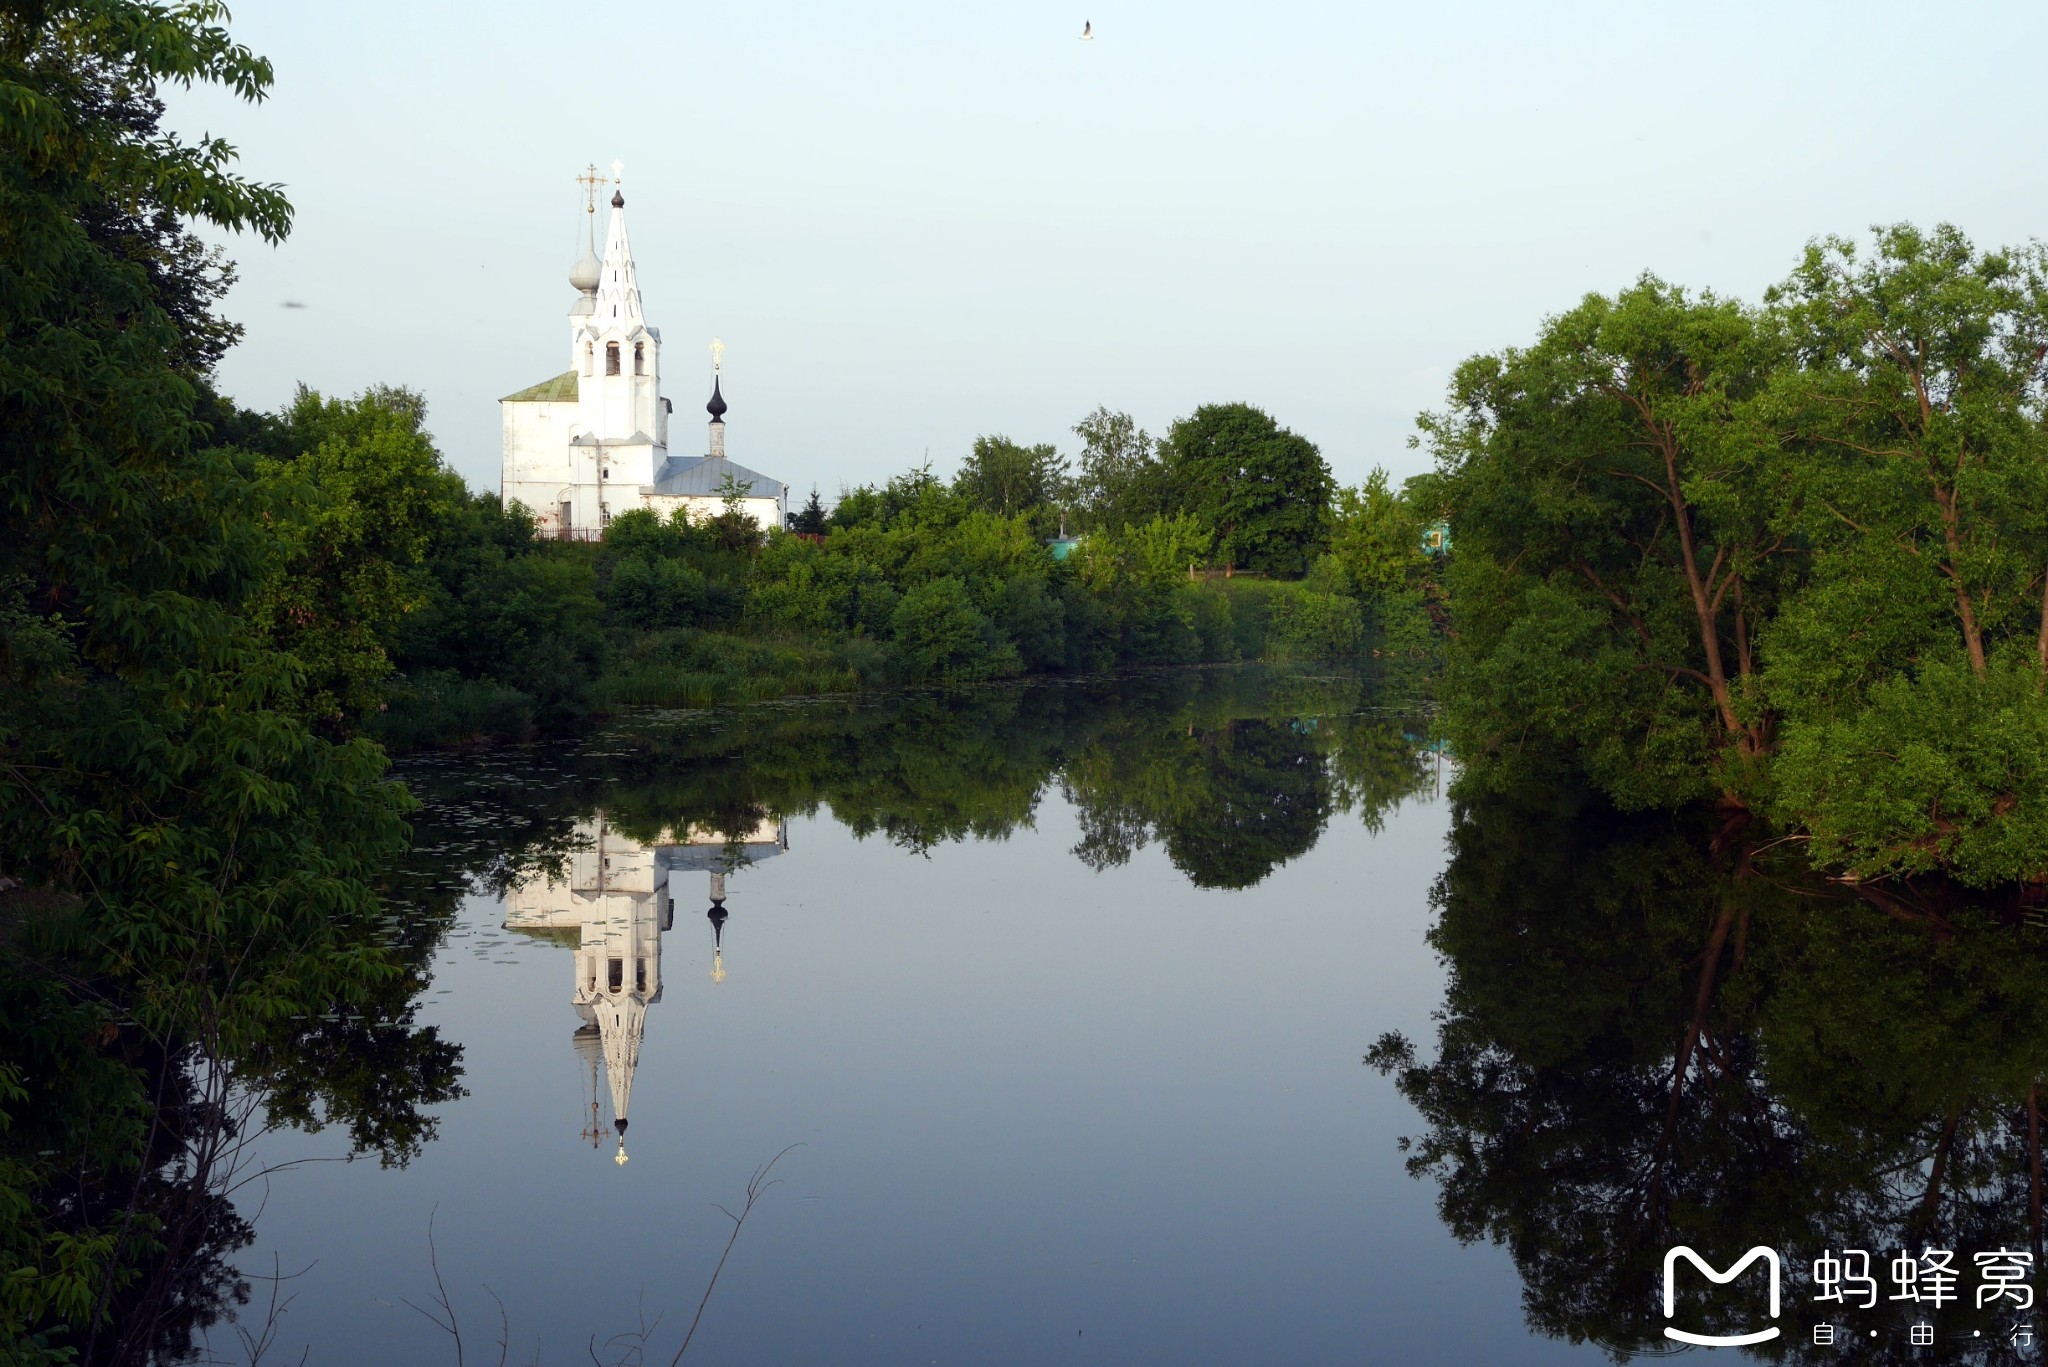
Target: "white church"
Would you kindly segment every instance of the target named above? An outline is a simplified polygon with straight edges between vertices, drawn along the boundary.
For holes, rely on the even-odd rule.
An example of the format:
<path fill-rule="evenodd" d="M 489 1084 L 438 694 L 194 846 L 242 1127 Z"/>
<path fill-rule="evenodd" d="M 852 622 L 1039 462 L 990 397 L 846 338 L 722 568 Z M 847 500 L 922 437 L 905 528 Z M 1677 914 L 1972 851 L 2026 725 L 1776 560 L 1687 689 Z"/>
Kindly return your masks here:
<path fill-rule="evenodd" d="M 741 508 L 764 530 L 786 525 L 788 485 L 726 459 L 724 438 L 726 404 L 720 389 L 721 345 L 715 342 L 707 451 L 701 456 L 670 455 L 669 428 L 673 406 L 660 391 L 661 334 L 645 320 L 627 229 L 624 196 L 616 186 L 623 168 L 615 162 L 611 213 L 603 259 L 595 253 L 596 173 L 587 174 L 585 250 L 568 277 L 578 296 L 569 309 L 569 370 L 502 399 L 503 428 L 502 501 L 520 503 L 534 514 L 542 536 L 597 540 L 611 518 L 630 509 L 649 508 L 665 519 L 681 508 L 696 522 L 724 512 L 726 490 L 744 488 Z"/>

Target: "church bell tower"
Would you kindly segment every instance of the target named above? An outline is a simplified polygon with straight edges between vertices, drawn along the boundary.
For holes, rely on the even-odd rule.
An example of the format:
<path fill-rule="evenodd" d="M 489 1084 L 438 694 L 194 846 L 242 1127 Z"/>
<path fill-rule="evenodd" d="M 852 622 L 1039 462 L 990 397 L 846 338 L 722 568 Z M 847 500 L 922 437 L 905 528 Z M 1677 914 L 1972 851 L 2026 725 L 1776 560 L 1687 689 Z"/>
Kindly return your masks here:
<path fill-rule="evenodd" d="M 614 162 L 607 239 L 601 259 L 593 249 L 597 190 L 602 181 L 593 170 L 586 174 L 586 240 L 583 254 L 572 269 L 569 282 L 579 293 L 570 309 L 571 367 L 577 379 L 577 407 L 572 445 L 586 448 L 594 461 L 599 484 L 618 493 L 604 500 L 612 512 L 638 505 L 633 491 L 651 482 L 667 455 L 667 406 L 659 391 L 661 334 L 645 318 L 627 227 L 621 163 Z"/>

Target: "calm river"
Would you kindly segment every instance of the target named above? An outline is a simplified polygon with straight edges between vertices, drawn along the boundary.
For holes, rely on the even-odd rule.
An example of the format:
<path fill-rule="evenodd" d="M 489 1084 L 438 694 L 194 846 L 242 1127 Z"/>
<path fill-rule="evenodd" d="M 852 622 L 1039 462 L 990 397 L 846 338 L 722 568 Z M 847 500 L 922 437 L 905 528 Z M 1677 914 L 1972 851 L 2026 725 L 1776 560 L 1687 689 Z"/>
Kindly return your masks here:
<path fill-rule="evenodd" d="M 1807 1258 L 1921 1199 L 1897 1159 L 1923 1137 L 1916 1079 L 1940 1060 L 1897 1063 L 1896 1134 L 1876 1134 L 1842 1078 L 1793 1077 L 1824 1100 L 1796 1108 L 1760 1073 L 1771 1029 L 1849 1032 L 1878 1052 L 1851 999 L 1828 1020 L 1786 1015 L 1797 961 L 1831 948 L 1753 927 L 1705 896 L 1712 835 L 1584 822 L 1570 812 L 1517 810 L 1454 832 L 1424 717 L 1387 690 L 1351 676 L 1242 670 L 628 718 L 581 742 L 410 760 L 399 771 L 424 802 L 395 935 L 417 962 L 416 1026 L 460 1090 L 423 1108 L 428 1128 L 387 1143 L 404 1161 L 309 1162 L 275 1171 L 237 1196 L 257 1235 L 237 1266 L 285 1273 L 276 1356 L 315 1363 L 454 1363 L 456 1341 L 431 1322 L 437 1262 L 469 1362 L 544 1362 L 668 1362 L 692 1322 L 758 1169 L 776 1160 L 706 1304 L 686 1360 L 733 1364 L 1587 1362 L 1655 1342 L 1655 1248 L 1619 1253 L 1641 1221 L 1724 1219 Z M 1670 1104 L 1671 1062 L 1688 1037 L 1703 949 L 1717 929 L 1733 975 L 1693 1047 L 1704 1082 Z M 339 1126 L 272 1133 L 258 1147 L 269 1166 L 348 1153 Z M 258 1321 L 271 1292 L 257 1277 L 243 1323 Z"/>

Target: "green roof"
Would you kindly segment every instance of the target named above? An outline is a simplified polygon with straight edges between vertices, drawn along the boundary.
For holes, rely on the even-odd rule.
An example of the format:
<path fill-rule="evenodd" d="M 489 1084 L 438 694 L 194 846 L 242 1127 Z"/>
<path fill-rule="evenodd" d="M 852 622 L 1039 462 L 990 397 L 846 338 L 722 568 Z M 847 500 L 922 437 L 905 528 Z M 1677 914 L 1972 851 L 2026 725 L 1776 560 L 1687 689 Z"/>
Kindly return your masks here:
<path fill-rule="evenodd" d="M 578 378 L 575 371 L 571 370 L 505 397 L 501 402 L 570 402 L 578 399 Z"/>

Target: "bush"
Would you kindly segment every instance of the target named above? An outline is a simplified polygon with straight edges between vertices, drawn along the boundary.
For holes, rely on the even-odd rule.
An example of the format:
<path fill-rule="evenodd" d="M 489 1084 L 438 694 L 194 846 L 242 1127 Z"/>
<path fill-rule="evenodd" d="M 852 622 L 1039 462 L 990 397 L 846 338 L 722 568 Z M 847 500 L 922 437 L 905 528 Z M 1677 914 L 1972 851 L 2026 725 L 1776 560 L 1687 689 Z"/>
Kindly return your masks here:
<path fill-rule="evenodd" d="M 807 641 L 765 640 L 691 630 L 643 633 L 597 687 L 597 696 L 604 705 L 708 706 L 797 695 L 851 691 L 881 678 L 880 647 L 864 640 L 838 644 Z"/>
<path fill-rule="evenodd" d="M 1821 865 L 1841 865 L 1866 878 L 1947 869 L 1961 882 L 1978 886 L 2035 877 L 2048 844 L 2048 697 L 2040 691 L 2038 668 L 2024 657 L 1995 660 L 1982 680 L 1960 659 L 1925 664 L 1915 676 L 1890 678 L 1871 687 L 1866 707 L 1849 715 L 1789 724 L 1772 775 L 1783 817 L 1802 821 L 1812 836 L 1812 856 Z"/>
<path fill-rule="evenodd" d="M 947 682 L 970 681 L 1017 673 L 1021 665 L 1015 645 L 1004 639 L 974 606 L 963 582 L 949 575 L 929 582 L 906 593 L 894 611 L 892 623 L 898 658 L 912 677 Z"/>
<path fill-rule="evenodd" d="M 1364 633 L 1359 601 L 1347 595 L 1315 591 L 1303 586 L 1289 585 L 1284 593 L 1276 595 L 1270 620 L 1267 658 L 1325 659 L 1355 655 L 1360 649 Z"/>
<path fill-rule="evenodd" d="M 704 617 L 710 590 L 704 574 L 679 561 L 638 554 L 617 561 L 600 597 L 623 625 L 653 629 L 697 624 Z"/>
<path fill-rule="evenodd" d="M 1044 577 L 1030 574 L 1016 574 L 1004 583 L 996 614 L 997 623 L 1014 643 L 1024 669 L 1037 671 L 1063 668 L 1066 662 L 1067 652 L 1064 605 L 1059 598 L 1048 593 Z"/>
<path fill-rule="evenodd" d="M 534 730 L 534 701 L 520 690 L 490 680 L 464 679 L 451 670 L 428 670 L 410 678 L 396 679 L 388 689 L 385 711 L 370 715 L 365 729 L 389 751 L 403 752 L 425 747 L 488 740 L 520 741 L 529 738 Z"/>

